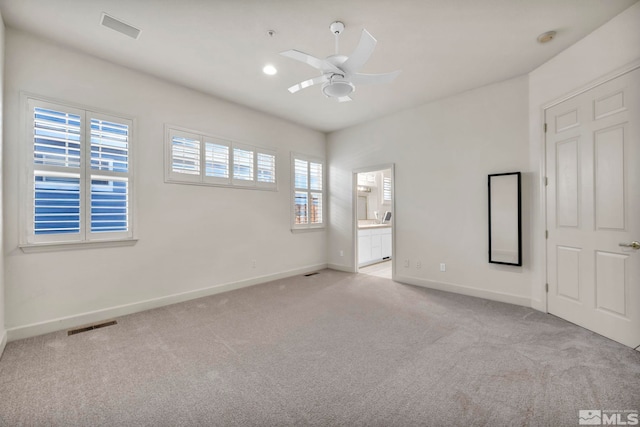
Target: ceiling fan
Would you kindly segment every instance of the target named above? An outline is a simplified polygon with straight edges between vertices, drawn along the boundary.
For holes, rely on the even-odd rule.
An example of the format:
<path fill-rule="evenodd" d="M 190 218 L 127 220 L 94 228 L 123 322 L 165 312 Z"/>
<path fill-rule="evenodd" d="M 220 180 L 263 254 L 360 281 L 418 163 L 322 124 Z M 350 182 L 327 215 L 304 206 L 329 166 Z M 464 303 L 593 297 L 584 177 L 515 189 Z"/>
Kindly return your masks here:
<path fill-rule="evenodd" d="M 388 83 L 392 81 L 399 75 L 400 71 L 382 74 L 363 74 L 356 72 L 362 68 L 372 54 L 377 42 L 375 38 L 364 28 L 359 42 L 353 53 L 348 56 L 338 54 L 338 39 L 345 27 L 341 21 L 335 21 L 330 26 L 331 32 L 335 35 L 336 53 L 324 59 L 320 59 L 297 50 L 290 50 L 279 53 L 286 57 L 303 62 L 321 71 L 320 76 L 301 82 L 288 88 L 290 93 L 295 93 L 302 89 L 322 83 L 321 91 L 325 96 L 336 99 L 340 102 L 351 101 L 350 94 L 355 91 L 355 84 L 371 84 Z"/>

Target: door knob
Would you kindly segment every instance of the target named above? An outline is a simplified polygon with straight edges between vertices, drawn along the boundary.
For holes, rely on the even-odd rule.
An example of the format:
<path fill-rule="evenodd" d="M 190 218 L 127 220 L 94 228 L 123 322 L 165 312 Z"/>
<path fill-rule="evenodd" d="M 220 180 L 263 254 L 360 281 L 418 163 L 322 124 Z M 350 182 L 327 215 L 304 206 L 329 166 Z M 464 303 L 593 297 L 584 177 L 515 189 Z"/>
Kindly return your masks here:
<path fill-rule="evenodd" d="M 632 241 L 631 243 L 620 243 L 619 246 L 622 247 L 629 247 L 637 250 L 640 249 L 640 242 L 636 241 Z"/>

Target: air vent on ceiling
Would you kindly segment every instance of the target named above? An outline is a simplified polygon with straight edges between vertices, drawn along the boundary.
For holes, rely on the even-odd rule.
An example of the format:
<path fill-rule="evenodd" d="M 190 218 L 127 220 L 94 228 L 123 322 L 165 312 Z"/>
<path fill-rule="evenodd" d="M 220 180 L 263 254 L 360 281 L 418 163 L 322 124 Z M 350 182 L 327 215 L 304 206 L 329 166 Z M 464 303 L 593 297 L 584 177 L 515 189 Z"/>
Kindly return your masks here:
<path fill-rule="evenodd" d="M 120 33 L 135 39 L 139 37 L 141 30 L 105 13 L 102 13 L 101 25 L 116 31 Z"/>

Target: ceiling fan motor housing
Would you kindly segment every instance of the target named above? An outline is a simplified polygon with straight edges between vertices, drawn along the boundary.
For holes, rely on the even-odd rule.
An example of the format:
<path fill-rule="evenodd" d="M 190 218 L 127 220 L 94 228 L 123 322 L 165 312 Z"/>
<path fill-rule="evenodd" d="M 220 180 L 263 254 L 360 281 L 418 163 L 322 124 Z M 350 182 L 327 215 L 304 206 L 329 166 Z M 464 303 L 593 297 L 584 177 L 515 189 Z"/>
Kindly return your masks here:
<path fill-rule="evenodd" d="M 332 33 L 337 35 L 341 34 L 345 27 L 343 23 L 339 21 L 335 21 L 330 25 L 330 29 Z"/>

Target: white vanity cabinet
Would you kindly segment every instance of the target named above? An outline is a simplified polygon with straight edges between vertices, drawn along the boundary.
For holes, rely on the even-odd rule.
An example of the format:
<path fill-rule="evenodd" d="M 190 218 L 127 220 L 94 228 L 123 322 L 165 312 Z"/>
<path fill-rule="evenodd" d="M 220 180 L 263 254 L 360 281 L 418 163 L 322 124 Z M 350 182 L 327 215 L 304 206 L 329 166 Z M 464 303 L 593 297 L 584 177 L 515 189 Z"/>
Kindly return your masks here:
<path fill-rule="evenodd" d="M 381 237 L 381 241 L 382 259 L 387 258 L 391 259 L 392 255 L 392 237 L 391 228 L 384 228 Z"/>
<path fill-rule="evenodd" d="M 392 236 L 390 227 L 372 227 L 368 228 L 362 228 L 358 230 L 358 264 L 361 265 L 369 264 L 381 261 L 386 258 L 390 259 L 392 255 Z"/>
<path fill-rule="evenodd" d="M 366 230 L 360 229 L 362 230 L 358 230 L 358 264 L 360 265 L 370 262 L 371 258 L 371 230 L 367 229 Z"/>

